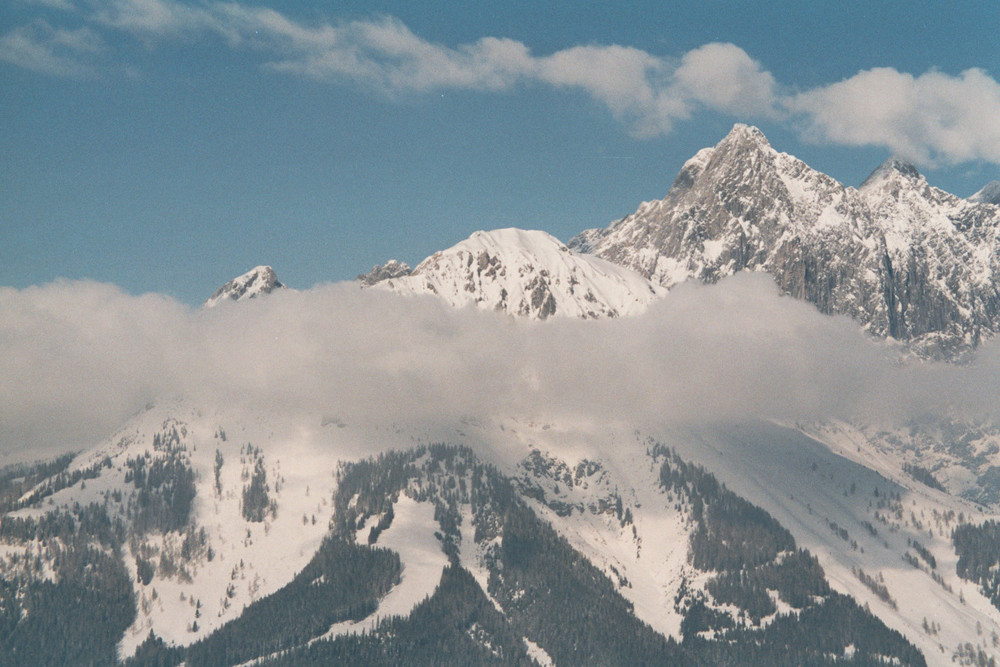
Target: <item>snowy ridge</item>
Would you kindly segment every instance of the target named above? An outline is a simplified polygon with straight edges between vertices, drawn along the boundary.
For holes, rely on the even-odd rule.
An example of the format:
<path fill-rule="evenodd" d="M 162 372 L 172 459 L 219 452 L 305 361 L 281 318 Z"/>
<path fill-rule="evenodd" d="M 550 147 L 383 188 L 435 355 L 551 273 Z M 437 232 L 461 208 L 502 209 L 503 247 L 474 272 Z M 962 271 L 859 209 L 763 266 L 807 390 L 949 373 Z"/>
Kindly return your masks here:
<path fill-rule="evenodd" d="M 664 200 L 643 203 L 636 212 L 602 229 L 585 231 L 569 242 L 570 247 L 627 266 L 667 288 L 689 279 L 713 282 L 740 270 L 767 271 L 785 293 L 814 303 L 822 312 L 849 315 L 873 334 L 909 341 L 916 350 L 936 356 L 951 356 L 997 333 L 1000 310 L 1000 210 L 988 202 L 989 186 L 977 195 L 965 200 L 930 186 L 913 166 L 893 157 L 873 172 L 860 188 L 847 187 L 791 156 L 774 150 L 758 129 L 738 124 L 716 147 L 702 150 L 684 165 Z"/>
<path fill-rule="evenodd" d="M 150 549 L 152 563 L 166 555 L 176 560 L 179 566 L 173 575 L 159 569 L 148 584 L 135 583 L 139 614 L 120 645 L 123 655 L 128 655 L 153 631 L 171 644 L 186 645 L 201 638 L 240 614 L 246 605 L 277 590 L 310 560 L 326 531 L 331 509 L 327 500 L 335 481 L 294 465 L 303 443 L 282 438 L 275 442 L 272 433 L 248 418 L 222 425 L 189 409 L 167 412 L 158 407 L 143 415 L 109 448 L 98 449 L 96 456 L 110 455 L 116 467 L 129 458 L 152 454 L 155 459 L 163 454 L 151 450 L 149 436 L 168 420 L 183 433 L 182 441 L 197 479 L 197 495 L 193 503 L 190 534 L 205 530 L 206 544 L 188 564 L 179 556 L 185 535 L 158 531 L 135 538 L 141 550 Z M 254 463 L 248 449 L 260 447 L 277 510 L 260 523 L 248 522 L 241 514 L 242 492 Z M 217 451 L 222 457 L 217 488 L 215 471 Z M 183 421 L 162 416 L 179 413 Z M 325 465 L 334 465 L 334 459 L 327 459 Z M 323 460 L 310 455 L 316 464 Z"/>
<path fill-rule="evenodd" d="M 586 318 L 613 317 L 636 314 L 644 311 L 648 304 L 666 291 L 634 272 L 598 258 L 576 253 L 547 233 L 511 228 L 479 232 L 450 248 L 433 254 L 418 265 L 410 274 L 382 280 L 376 285 L 406 294 L 435 294 L 457 308 L 470 305 L 534 319 L 543 320 L 553 315 Z"/>
<path fill-rule="evenodd" d="M 257 266 L 246 273 L 231 280 L 221 287 L 208 298 L 203 305 L 206 308 L 211 308 L 227 301 L 242 301 L 252 299 L 286 287 L 278 279 L 273 269 L 269 266 Z"/>

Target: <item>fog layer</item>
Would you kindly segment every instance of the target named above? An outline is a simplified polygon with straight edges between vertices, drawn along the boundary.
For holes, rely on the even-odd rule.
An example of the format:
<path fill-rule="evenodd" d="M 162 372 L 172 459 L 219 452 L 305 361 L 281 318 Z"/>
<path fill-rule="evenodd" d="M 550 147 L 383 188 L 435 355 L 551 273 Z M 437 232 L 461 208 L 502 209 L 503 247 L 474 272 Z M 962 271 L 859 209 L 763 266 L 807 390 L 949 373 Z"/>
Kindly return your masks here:
<path fill-rule="evenodd" d="M 1000 346 L 987 344 L 971 367 L 901 361 L 891 347 L 869 339 L 850 319 L 820 315 L 811 305 L 781 296 L 766 275 L 739 274 L 714 286 L 682 285 L 640 317 L 597 321 L 559 319 L 537 324 L 475 309 L 455 310 L 430 297 L 405 297 L 380 290 L 360 290 L 352 283 L 326 285 L 207 310 L 193 309 L 162 295 L 131 296 L 108 284 L 63 282 L 20 290 L 0 287 L 0 452 L 9 455 L 80 449 L 104 439 L 131 414 L 153 400 L 181 397 L 208 408 L 236 404 L 267 410 L 312 412 L 357 421 L 453 420 L 467 416 L 543 416 L 549 419 L 638 422 L 713 421 L 755 417 L 805 421 L 832 417 L 895 421 L 949 404 L 986 414 L 992 409 L 1000 375 Z"/>

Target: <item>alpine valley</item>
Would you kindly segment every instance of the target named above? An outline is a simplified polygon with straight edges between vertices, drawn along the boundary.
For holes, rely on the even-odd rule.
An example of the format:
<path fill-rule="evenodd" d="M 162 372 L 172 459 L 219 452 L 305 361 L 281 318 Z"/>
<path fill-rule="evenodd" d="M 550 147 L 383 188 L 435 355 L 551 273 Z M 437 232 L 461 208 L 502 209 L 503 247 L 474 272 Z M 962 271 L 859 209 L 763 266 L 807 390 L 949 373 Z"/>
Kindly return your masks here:
<path fill-rule="evenodd" d="M 485 363 L 476 390 L 498 395 L 494 405 L 445 420 L 432 411 L 394 412 L 358 383 L 354 407 L 209 400 L 205 391 L 158 397 L 102 442 L 53 460 L 0 468 L 0 665 L 276 665 L 995 665 L 1000 653 L 1000 426 L 953 408 L 944 396 L 921 413 L 868 419 L 812 410 L 809 420 L 772 410 L 720 412 L 717 419 L 691 419 L 670 411 L 681 401 L 638 386 L 635 399 L 653 406 L 643 417 L 584 418 L 558 401 L 511 402 Z M 772 148 L 759 130 L 738 124 L 717 146 L 704 149 L 685 164 L 666 195 L 603 229 L 586 230 L 565 244 L 542 231 L 483 230 L 411 268 L 394 260 L 358 277 L 351 296 L 400 313 L 397 325 L 434 333 L 443 325 L 431 317 L 409 317 L 413 304 L 469 314 L 473 332 L 500 330 L 530 341 L 572 324 L 575 335 L 597 330 L 610 341 L 620 320 L 643 322 L 660 306 L 772 284 L 785 304 L 904 369 L 974 370 L 979 351 L 1000 332 L 1000 210 L 995 183 L 966 200 L 931 187 L 912 165 L 893 159 L 878 167 L 860 187 L 849 187 Z M 214 326 L 271 310 L 280 322 L 284 305 L 302 297 L 263 265 L 225 285 L 191 316 Z M 387 406 L 428 380 L 389 352 L 371 370 L 405 379 L 386 391 Z M 582 342 L 577 365 L 590 370 L 595 393 L 605 381 L 601 365 Z M 453 341 L 467 365 L 481 363 L 483 339 Z M 519 366 L 515 380 L 528 392 L 555 380 Z M 427 356 L 420 362 L 462 373 L 456 359 Z M 308 348 L 318 364 L 348 364 Z M 255 349 L 240 349 L 253 379 Z M 343 336 L 380 337 L 383 331 L 344 331 Z"/>

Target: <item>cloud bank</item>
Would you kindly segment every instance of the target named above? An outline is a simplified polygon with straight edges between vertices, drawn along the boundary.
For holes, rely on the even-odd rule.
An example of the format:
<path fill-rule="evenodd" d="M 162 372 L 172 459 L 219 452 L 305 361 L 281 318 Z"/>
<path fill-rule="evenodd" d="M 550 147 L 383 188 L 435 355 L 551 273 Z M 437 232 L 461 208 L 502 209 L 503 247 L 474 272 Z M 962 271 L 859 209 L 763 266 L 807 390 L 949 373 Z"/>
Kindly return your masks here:
<path fill-rule="evenodd" d="M 704 110 L 735 116 L 742 120 L 790 119 L 806 140 L 854 146 L 882 146 L 923 165 L 981 160 L 1000 164 L 1000 84 L 982 69 L 970 69 L 955 76 L 935 71 L 916 76 L 887 67 L 863 71 L 838 82 L 796 92 L 793 82 L 780 82 L 737 44 L 709 43 L 676 57 L 657 55 L 623 45 L 580 45 L 543 55 L 534 54 L 525 43 L 489 36 L 470 43 L 450 46 L 425 40 L 393 17 L 311 24 L 299 22 L 271 8 L 231 2 L 192 3 L 175 0 L 39 0 L 35 2 L 85 25 L 74 29 L 52 27 L 43 22 L 15 28 L 0 37 L 0 59 L 22 67 L 57 76 L 93 76 L 111 34 L 128 34 L 152 44 L 164 40 L 219 38 L 231 48 L 259 54 L 264 69 L 336 83 L 351 81 L 393 96 L 456 89 L 500 93 L 530 84 L 580 91 L 604 107 L 636 136 L 653 137 L 670 133 L 677 124 Z"/>
<path fill-rule="evenodd" d="M 808 304 L 781 296 L 768 276 L 740 274 L 715 286 L 680 286 L 641 317 L 602 321 L 562 320 L 534 323 L 472 309 L 454 310 L 432 297 L 408 297 L 348 284 L 328 285 L 209 310 L 196 310 L 159 295 L 131 296 L 108 284 L 65 281 L 21 290 L 0 288 L 0 455 L 24 458 L 91 445 L 106 437 L 148 402 L 181 397 L 204 409 L 229 406 L 340 417 L 351 423 L 455 422 L 462 417 L 535 417 L 572 422 L 674 423 L 767 417 L 789 421 L 834 418 L 897 419 L 940 407 L 947 400 L 969 409 L 992 409 L 1000 375 L 1000 347 L 987 347 L 978 366 L 962 369 L 934 364 L 900 365 L 886 346 L 867 339 L 851 320 L 821 315 Z"/>
<path fill-rule="evenodd" d="M 943 162 L 952 164 L 975 160 L 1000 163 L 1000 84 L 981 69 L 969 69 L 954 77 L 934 70 L 916 77 L 891 68 L 877 68 L 861 72 L 843 81 L 793 96 L 784 103 L 787 108 L 802 115 L 807 123 L 807 136 L 817 141 L 855 146 L 881 145 L 924 165 Z"/>

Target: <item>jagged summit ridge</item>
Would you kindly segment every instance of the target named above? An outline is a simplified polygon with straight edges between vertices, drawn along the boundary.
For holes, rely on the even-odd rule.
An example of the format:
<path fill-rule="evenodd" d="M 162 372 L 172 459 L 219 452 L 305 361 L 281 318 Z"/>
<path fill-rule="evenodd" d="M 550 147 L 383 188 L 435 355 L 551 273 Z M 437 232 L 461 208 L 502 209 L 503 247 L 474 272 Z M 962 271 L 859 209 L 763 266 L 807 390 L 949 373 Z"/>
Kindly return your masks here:
<path fill-rule="evenodd" d="M 717 146 L 704 149 L 685 163 L 664 199 L 643 203 L 636 212 L 602 229 L 586 230 L 568 243 L 577 252 L 587 252 L 632 269 L 668 288 L 691 278 L 710 283 L 741 270 L 767 271 L 785 293 L 814 303 L 822 312 L 849 315 L 873 334 L 907 341 L 918 350 L 948 356 L 999 332 L 1000 294 L 995 277 L 1000 275 L 1000 213 L 981 196 L 965 200 L 931 186 L 911 163 L 892 157 L 872 173 L 859 188 L 847 187 L 790 155 L 774 150 L 758 129 L 738 124 Z"/>
<path fill-rule="evenodd" d="M 1000 200 L 1000 185 L 992 184 L 965 200 L 929 185 L 913 164 L 895 156 L 885 161 L 857 188 L 846 186 L 788 154 L 775 150 L 760 129 L 738 123 L 716 146 L 703 149 L 685 163 L 663 199 L 645 202 L 632 214 L 602 229 L 585 230 L 565 245 L 543 232 L 509 229 L 474 233 L 469 239 L 425 259 L 414 269 L 396 259 L 357 277 L 363 287 L 377 285 L 405 293 L 434 293 L 456 307 L 469 304 L 536 319 L 559 315 L 589 318 L 638 313 L 654 298 L 689 278 L 711 283 L 741 270 L 766 271 L 786 294 L 814 303 L 824 313 L 850 316 L 875 335 L 895 338 L 933 356 L 951 356 L 1000 332 L 1000 293 L 995 278 L 1000 270 L 1000 213 L 992 200 Z M 283 287 L 269 267 L 258 267 L 222 287 L 205 304 L 208 308 L 226 300 L 244 300 Z"/>
<path fill-rule="evenodd" d="M 650 302 L 666 292 L 635 272 L 596 257 L 578 254 L 546 232 L 509 228 L 490 231 L 479 231 L 451 248 L 435 253 L 419 264 L 411 273 L 392 276 L 376 282 L 377 286 L 411 294 L 434 294 L 455 306 L 474 305 L 478 307 L 541 320 L 554 316 L 593 318 L 634 314 L 643 311 Z M 362 276 L 362 285 L 371 284 Z M 386 267 L 376 267 L 375 274 Z"/>
<path fill-rule="evenodd" d="M 668 287 L 693 277 L 712 282 L 737 270 L 757 267 L 767 254 L 782 243 L 781 229 L 789 225 L 801 227 L 819 219 L 821 212 L 843 200 L 844 187 L 831 178 L 810 169 L 801 161 L 772 149 L 760 131 L 746 126 L 738 126 L 715 147 L 703 150 L 685 163 L 665 199 L 643 203 L 636 212 L 601 230 L 591 230 L 570 241 L 570 247 L 582 248 L 581 241 L 588 243 L 595 254 L 629 267 Z"/>
<path fill-rule="evenodd" d="M 363 286 L 367 287 L 383 281 L 408 275 L 413 271 L 407 263 L 392 259 L 381 265 L 375 265 L 367 274 L 359 274 L 356 279 L 361 282 Z"/>
<path fill-rule="evenodd" d="M 204 307 L 209 308 L 214 307 L 225 301 L 242 301 L 254 298 L 264 294 L 268 294 L 276 290 L 284 289 L 285 285 L 278 280 L 275 272 L 270 266 L 260 265 L 226 283 L 221 287 L 204 303 Z"/>

